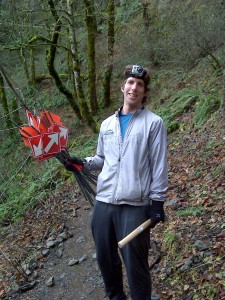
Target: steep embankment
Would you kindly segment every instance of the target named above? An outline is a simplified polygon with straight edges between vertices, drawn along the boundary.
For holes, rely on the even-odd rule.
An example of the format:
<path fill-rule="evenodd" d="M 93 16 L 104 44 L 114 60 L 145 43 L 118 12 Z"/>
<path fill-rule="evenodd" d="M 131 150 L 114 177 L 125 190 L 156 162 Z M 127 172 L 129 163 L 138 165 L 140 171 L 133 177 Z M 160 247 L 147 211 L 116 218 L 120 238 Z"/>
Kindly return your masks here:
<path fill-rule="evenodd" d="M 154 284 L 161 293 L 162 299 L 199 299 L 218 300 L 225 299 L 225 249 L 224 245 L 225 239 L 225 135 L 224 127 L 225 119 L 222 111 L 198 129 L 191 128 L 192 112 L 183 115 L 182 119 L 184 126 L 169 136 L 169 160 L 170 182 L 169 197 L 166 209 L 170 221 L 162 227 L 157 228 L 152 237 L 160 244 L 163 256 L 161 262 L 153 267 Z"/>

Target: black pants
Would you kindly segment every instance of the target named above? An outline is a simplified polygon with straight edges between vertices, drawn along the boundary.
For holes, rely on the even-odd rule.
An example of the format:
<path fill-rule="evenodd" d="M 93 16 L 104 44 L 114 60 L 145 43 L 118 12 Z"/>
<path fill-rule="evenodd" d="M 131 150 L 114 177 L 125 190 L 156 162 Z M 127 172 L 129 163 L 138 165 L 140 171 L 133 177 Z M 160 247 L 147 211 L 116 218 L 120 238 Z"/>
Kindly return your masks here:
<path fill-rule="evenodd" d="M 94 208 L 92 220 L 92 229 L 93 237 L 95 242 L 97 259 L 104 282 L 107 295 L 111 300 L 122 300 L 127 299 L 123 289 L 122 263 L 118 251 L 118 242 L 142 223 L 148 219 L 147 214 L 149 207 L 139 207 L 127 205 L 114 205 L 96 201 Z M 121 249 L 121 253 L 125 266 L 132 300 L 147 300 L 151 299 L 151 281 L 149 269 L 148 258 L 150 243 L 150 229 L 148 228 Z"/>

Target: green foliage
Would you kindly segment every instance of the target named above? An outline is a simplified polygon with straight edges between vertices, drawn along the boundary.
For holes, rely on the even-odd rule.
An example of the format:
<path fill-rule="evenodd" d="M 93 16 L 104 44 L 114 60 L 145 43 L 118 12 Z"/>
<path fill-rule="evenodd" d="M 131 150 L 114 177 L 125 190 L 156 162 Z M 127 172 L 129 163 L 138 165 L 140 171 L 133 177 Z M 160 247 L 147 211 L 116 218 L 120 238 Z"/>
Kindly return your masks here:
<path fill-rule="evenodd" d="M 164 231 L 163 236 L 163 240 L 166 245 L 167 245 L 168 249 L 172 250 L 171 249 L 173 244 L 176 240 L 176 234 L 172 233 L 171 231 L 167 229 L 167 230 Z"/>
<path fill-rule="evenodd" d="M 163 231 L 163 238 L 162 236 L 163 244 L 165 244 L 166 245 L 168 253 L 167 254 L 168 257 L 174 257 L 174 253 L 176 248 L 177 238 L 176 234 L 169 229 L 168 228 Z M 177 256 L 176 259 L 179 259 Z"/>
<path fill-rule="evenodd" d="M 42 164 L 38 162 L 31 161 L 27 163 L 21 171 L 18 174 L 14 164 L 9 164 L 6 166 L 8 170 L 8 180 L 5 176 L 5 182 L 0 181 L 1 191 L 0 214 L 0 225 L 11 223 L 9 222 L 15 222 L 19 220 L 27 210 L 33 208 L 41 201 L 47 198 L 51 194 L 53 190 L 60 187 L 64 183 L 65 179 L 63 175 L 59 173 L 59 169 L 60 165 L 56 164 L 56 162 L 47 162 Z M 15 177 L 12 185 L 10 182 L 14 175 Z"/>
<path fill-rule="evenodd" d="M 222 36 L 224 35 L 224 21 L 225 13 L 223 5 L 220 0 L 212 1 L 199 0 L 201 1 L 188 1 L 184 2 L 178 1 L 173 1 L 173 4 L 165 1 L 160 1 L 160 3 L 153 1 L 149 6 L 150 17 L 153 22 L 149 29 L 149 46 L 151 57 L 155 64 L 164 64 L 176 66 L 185 66 L 189 68 L 193 66 L 198 58 L 205 57 L 221 45 Z"/>
<path fill-rule="evenodd" d="M 94 134 L 90 137 L 88 137 L 85 135 L 79 136 L 79 138 L 74 140 L 71 144 L 70 147 L 71 151 L 71 156 L 75 155 L 75 156 L 83 158 L 91 155 L 92 154 L 94 155 L 96 150 L 97 144 L 97 140 L 98 134 Z M 72 152 L 75 151 L 72 149 L 76 149 L 76 153 Z"/>
<path fill-rule="evenodd" d="M 200 214 L 202 210 L 203 212 L 203 207 L 200 205 L 196 207 L 194 205 L 192 208 L 192 206 L 185 208 L 187 209 L 177 211 L 177 215 L 180 216 L 195 216 L 199 215 L 199 212 Z"/>
<path fill-rule="evenodd" d="M 205 94 L 201 94 L 196 103 L 195 108 L 195 115 L 193 121 L 193 123 L 197 125 L 198 126 L 202 126 L 208 118 L 210 118 L 215 111 L 222 107 L 223 103 L 223 97 L 221 91 L 217 89 L 212 89 Z"/>
<path fill-rule="evenodd" d="M 140 14 L 142 10 L 142 6 L 140 1 L 136 0 L 129 2 L 125 0 L 121 0 L 119 5 L 116 10 L 116 22 L 120 23 L 121 24 L 126 23 L 131 20 L 136 18 Z"/>
<path fill-rule="evenodd" d="M 197 89 L 193 88 L 185 88 L 181 90 L 179 90 L 173 95 L 158 109 L 157 108 L 157 113 L 162 117 L 167 127 L 168 133 L 170 133 L 179 128 L 179 121 L 175 119 L 178 117 L 188 110 L 192 108 L 193 105 L 197 99 L 199 95 L 199 91 Z"/>

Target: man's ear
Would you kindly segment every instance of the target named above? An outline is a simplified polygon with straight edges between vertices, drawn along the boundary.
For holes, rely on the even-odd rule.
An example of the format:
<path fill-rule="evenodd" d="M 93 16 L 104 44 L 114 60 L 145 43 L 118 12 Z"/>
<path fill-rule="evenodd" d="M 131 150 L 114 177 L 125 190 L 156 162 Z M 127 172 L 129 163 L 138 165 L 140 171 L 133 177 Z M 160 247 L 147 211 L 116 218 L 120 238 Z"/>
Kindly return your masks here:
<path fill-rule="evenodd" d="M 124 84 L 122 84 L 121 87 L 121 91 L 124 92 Z"/>

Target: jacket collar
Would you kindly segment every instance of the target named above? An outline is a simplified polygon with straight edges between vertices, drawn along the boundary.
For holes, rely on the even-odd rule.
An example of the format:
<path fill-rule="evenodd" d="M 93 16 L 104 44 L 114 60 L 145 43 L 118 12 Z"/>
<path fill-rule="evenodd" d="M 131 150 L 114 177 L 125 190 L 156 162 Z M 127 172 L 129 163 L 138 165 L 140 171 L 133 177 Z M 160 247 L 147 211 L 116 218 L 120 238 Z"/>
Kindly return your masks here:
<path fill-rule="evenodd" d="M 134 117 L 135 116 L 141 113 L 145 108 L 144 106 L 140 108 L 134 113 Z M 117 117 L 119 117 L 119 113 L 120 113 L 123 107 L 122 105 L 117 111 L 115 111 L 116 118 Z"/>

